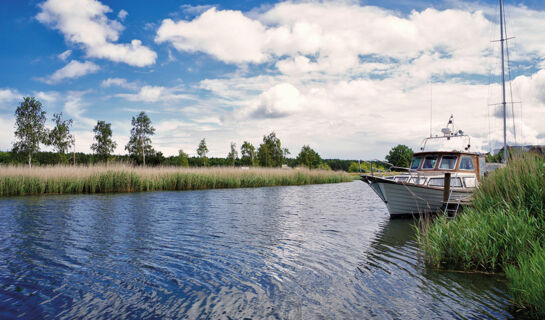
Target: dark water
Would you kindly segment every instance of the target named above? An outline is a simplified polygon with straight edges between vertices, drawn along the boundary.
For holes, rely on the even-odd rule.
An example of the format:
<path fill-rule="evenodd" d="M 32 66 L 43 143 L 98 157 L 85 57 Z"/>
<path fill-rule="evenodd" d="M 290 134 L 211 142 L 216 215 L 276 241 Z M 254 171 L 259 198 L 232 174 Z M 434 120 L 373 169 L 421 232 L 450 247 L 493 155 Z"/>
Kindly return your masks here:
<path fill-rule="evenodd" d="M 373 317 L 383 319 L 514 318 L 505 281 L 499 277 L 434 271 L 424 268 L 413 235 L 412 220 L 390 220 L 385 207 L 364 183 L 358 181 L 344 184 L 248 189 L 101 195 L 54 196 L 6 198 L 0 200 L 0 319 L 58 318 L 62 319 L 95 318 L 269 319 L 361 319 Z"/>

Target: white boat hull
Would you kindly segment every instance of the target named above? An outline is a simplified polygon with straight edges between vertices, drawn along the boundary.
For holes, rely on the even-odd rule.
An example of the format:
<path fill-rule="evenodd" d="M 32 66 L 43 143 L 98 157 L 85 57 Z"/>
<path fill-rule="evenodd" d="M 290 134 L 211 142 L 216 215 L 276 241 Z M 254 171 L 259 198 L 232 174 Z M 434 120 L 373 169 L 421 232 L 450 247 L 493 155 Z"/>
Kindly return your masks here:
<path fill-rule="evenodd" d="M 443 188 L 432 188 L 410 184 L 405 184 L 397 182 L 383 181 L 368 181 L 370 186 L 385 203 L 391 216 L 406 215 L 417 215 L 425 213 L 436 213 L 441 207 L 443 203 Z M 455 203 L 459 199 L 466 199 L 472 192 L 465 190 L 457 191 L 453 190 L 450 201 Z"/>

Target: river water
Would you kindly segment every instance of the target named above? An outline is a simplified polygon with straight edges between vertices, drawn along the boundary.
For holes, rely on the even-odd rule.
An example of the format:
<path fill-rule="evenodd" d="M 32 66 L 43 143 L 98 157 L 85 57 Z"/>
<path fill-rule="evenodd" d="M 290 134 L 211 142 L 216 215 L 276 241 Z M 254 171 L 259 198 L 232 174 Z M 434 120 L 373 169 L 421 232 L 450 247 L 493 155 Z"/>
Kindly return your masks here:
<path fill-rule="evenodd" d="M 47 318 L 74 319 L 80 318 L 283 319 L 359 319 L 514 318 L 506 282 L 502 277 L 431 270 L 423 265 L 420 251 L 414 239 L 413 220 L 390 220 L 384 205 L 366 184 L 356 181 L 351 183 L 267 188 L 121 194 L 71 195 L 0 198 L 0 318 L 42 319 Z"/>

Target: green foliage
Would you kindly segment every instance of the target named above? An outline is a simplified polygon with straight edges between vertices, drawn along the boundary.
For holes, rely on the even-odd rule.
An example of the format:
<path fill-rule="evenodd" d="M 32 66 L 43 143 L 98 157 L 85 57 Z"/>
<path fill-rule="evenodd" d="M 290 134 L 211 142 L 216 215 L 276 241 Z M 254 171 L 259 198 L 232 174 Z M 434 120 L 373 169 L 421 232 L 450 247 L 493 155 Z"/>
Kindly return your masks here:
<path fill-rule="evenodd" d="M 54 149 L 62 155 L 64 155 L 74 144 L 74 138 L 72 134 L 70 134 L 70 128 L 73 122 L 72 119 L 66 120 L 62 120 L 62 112 L 59 114 L 54 114 L 52 120 L 55 124 L 55 127 L 49 132 L 47 140 L 47 144 L 53 146 Z"/>
<path fill-rule="evenodd" d="M 208 157 L 207 159 L 207 154 L 209 151 L 204 137 L 200 142 L 198 147 L 196 151 L 200 159 L 200 166 L 208 166 L 209 164 Z"/>
<path fill-rule="evenodd" d="M 179 152 L 176 165 L 183 167 L 189 167 L 188 156 L 184 151 L 180 149 Z"/>
<path fill-rule="evenodd" d="M 98 155 L 106 159 L 111 155 L 117 146 L 117 142 L 113 141 L 112 136 L 111 123 L 106 123 L 105 121 L 99 120 L 93 130 L 94 134 L 94 138 L 95 142 L 91 146 L 91 150 Z"/>
<path fill-rule="evenodd" d="M 281 167 L 285 160 L 285 155 L 290 153 L 287 149 L 282 148 L 280 139 L 276 137 L 276 133 L 272 132 L 268 135 L 263 137 L 263 143 L 259 146 L 257 154 L 260 165 L 264 167 Z"/>
<path fill-rule="evenodd" d="M 423 223 L 418 232 L 418 239 L 425 251 L 426 260 L 430 265 L 460 268 L 466 270 L 483 270 L 498 271 L 505 270 L 517 302 L 530 307 L 541 316 L 545 315 L 544 303 L 545 299 L 545 251 L 543 247 L 545 239 L 545 170 L 543 158 L 530 154 L 523 154 L 512 158 L 505 168 L 496 170 L 483 180 L 474 195 L 473 207 L 458 215 L 454 221 L 440 216 L 431 223 Z"/>
<path fill-rule="evenodd" d="M 518 264 L 511 265 L 507 266 L 505 271 L 507 277 L 510 281 L 511 289 L 516 304 L 524 306 L 530 306 L 533 312 L 537 316 L 545 316 L 545 249 L 538 243 L 534 243 L 533 252 L 521 254 L 518 260 Z"/>
<path fill-rule="evenodd" d="M 247 166 L 255 166 L 256 164 L 256 155 L 255 148 L 250 142 L 246 141 L 244 141 L 241 147 L 241 161 L 242 165 Z"/>
<path fill-rule="evenodd" d="M 298 165 L 307 167 L 308 169 L 317 168 L 322 162 L 322 160 L 318 153 L 315 152 L 310 146 L 306 145 L 304 145 L 301 150 L 297 157 L 297 161 Z"/>
<path fill-rule="evenodd" d="M 151 145 L 151 137 L 155 132 L 155 128 L 151 125 L 151 121 L 149 117 L 144 113 L 146 112 L 141 112 L 137 117 L 133 117 L 131 121 L 132 126 L 131 132 L 131 136 L 128 143 L 124 148 L 130 153 L 128 154 L 136 158 L 140 155 L 142 155 L 142 162 L 145 167 L 146 163 L 146 155 L 155 155 L 155 151 Z"/>
<path fill-rule="evenodd" d="M 403 145 L 397 145 L 396 147 L 392 148 L 386 156 L 386 160 L 390 163 L 397 167 L 401 167 L 405 168 L 409 167 L 414 151 L 407 146 Z"/>
<path fill-rule="evenodd" d="M 231 148 L 229 153 L 227 157 L 227 162 L 230 166 L 234 166 L 236 161 L 238 158 L 238 153 L 236 149 L 236 144 L 233 142 L 231 142 Z"/>
<path fill-rule="evenodd" d="M 15 112 L 16 120 L 16 129 L 14 133 L 16 141 L 13 145 L 14 152 L 20 152 L 28 155 L 28 163 L 31 167 L 32 158 L 32 154 L 40 150 L 40 143 L 46 142 L 46 131 L 44 126 L 46 119 L 45 112 L 42 108 L 41 102 L 32 97 L 24 97 L 24 101 L 20 103 Z"/>

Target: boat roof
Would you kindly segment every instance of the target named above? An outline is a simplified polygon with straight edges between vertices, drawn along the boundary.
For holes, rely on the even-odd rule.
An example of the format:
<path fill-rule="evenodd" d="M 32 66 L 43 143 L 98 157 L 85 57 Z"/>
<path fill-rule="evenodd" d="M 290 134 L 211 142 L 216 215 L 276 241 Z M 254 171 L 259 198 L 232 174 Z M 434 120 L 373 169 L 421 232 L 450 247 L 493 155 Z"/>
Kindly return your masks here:
<path fill-rule="evenodd" d="M 434 151 L 430 150 L 431 151 L 423 151 L 414 153 L 414 156 L 420 155 L 437 154 L 446 154 L 459 155 L 463 155 L 480 156 L 485 154 L 475 152 L 463 151 L 452 150 L 450 151 L 442 151 L 438 150 Z"/>

